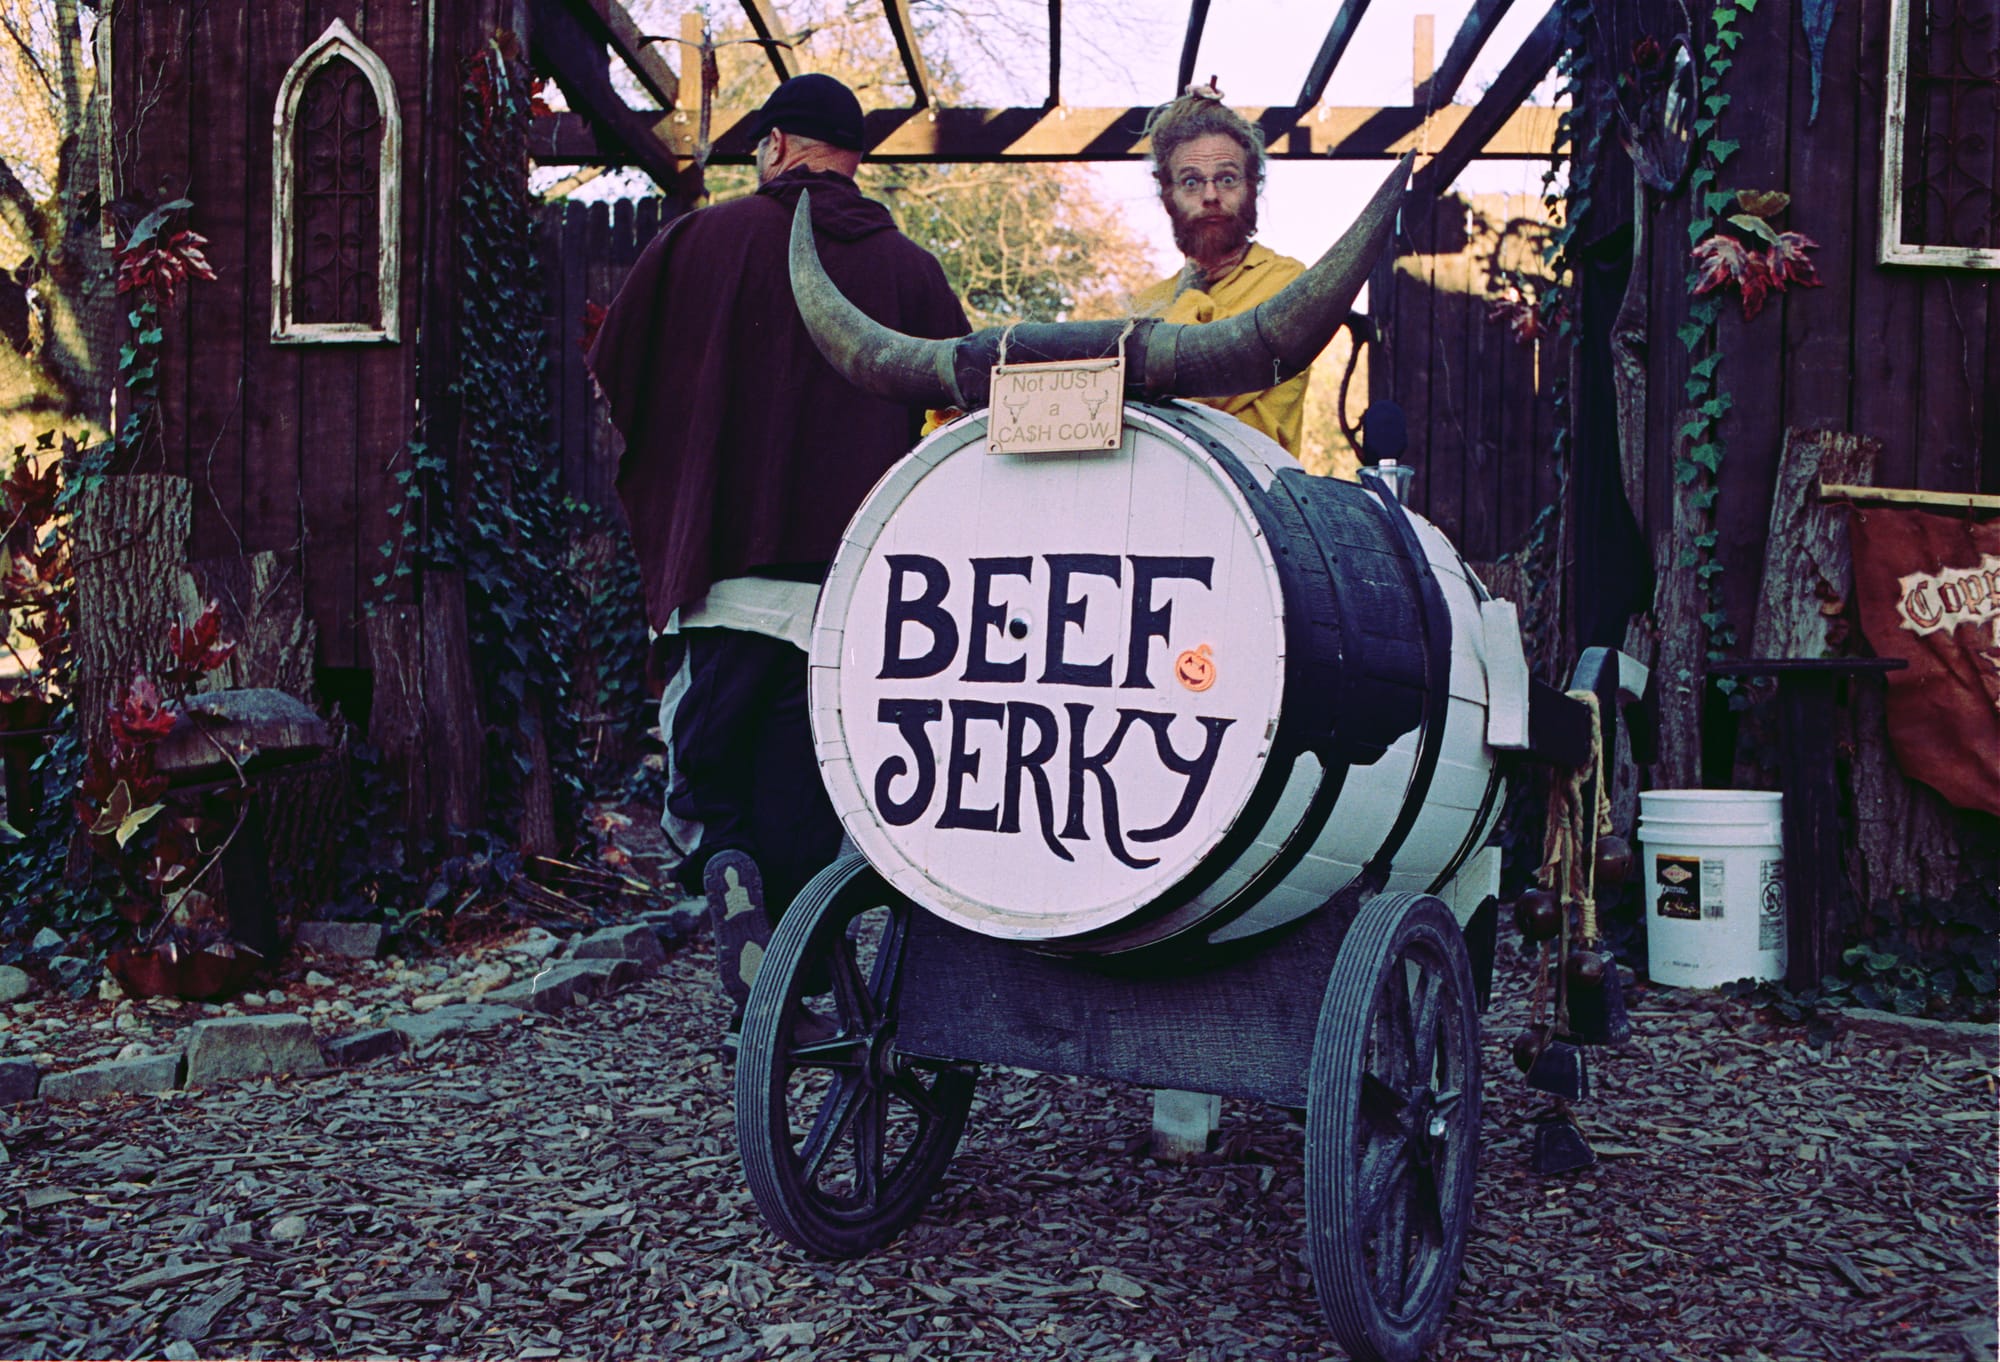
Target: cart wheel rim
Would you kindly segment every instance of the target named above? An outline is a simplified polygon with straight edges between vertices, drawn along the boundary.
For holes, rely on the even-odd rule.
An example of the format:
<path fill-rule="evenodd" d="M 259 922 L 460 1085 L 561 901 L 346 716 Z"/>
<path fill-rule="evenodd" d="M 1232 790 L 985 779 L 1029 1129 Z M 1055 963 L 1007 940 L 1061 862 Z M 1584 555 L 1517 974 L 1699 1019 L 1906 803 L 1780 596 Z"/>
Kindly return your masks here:
<path fill-rule="evenodd" d="M 1342 948 L 1323 1003 L 1309 1084 L 1307 1143 L 1308 1236 L 1321 1304 L 1341 1344 L 1358 1357 L 1396 1362 L 1418 1356 L 1441 1333 L 1469 1234 L 1478 1153 L 1480 1073 L 1476 1005 L 1470 961 L 1454 919 L 1441 902 L 1425 895 L 1379 896 L 1362 911 Z"/>
<path fill-rule="evenodd" d="M 972 1092 L 971 1075 L 954 1067 L 919 1065 L 895 1049 L 896 1012 L 912 907 L 858 857 L 848 857 L 815 878 L 781 922 L 762 963 L 746 1009 L 738 1053 L 736 1130 L 752 1195 L 771 1227 L 794 1244 L 826 1256 L 850 1256 L 885 1243 L 914 1219 L 941 1177 L 962 1131 Z"/>

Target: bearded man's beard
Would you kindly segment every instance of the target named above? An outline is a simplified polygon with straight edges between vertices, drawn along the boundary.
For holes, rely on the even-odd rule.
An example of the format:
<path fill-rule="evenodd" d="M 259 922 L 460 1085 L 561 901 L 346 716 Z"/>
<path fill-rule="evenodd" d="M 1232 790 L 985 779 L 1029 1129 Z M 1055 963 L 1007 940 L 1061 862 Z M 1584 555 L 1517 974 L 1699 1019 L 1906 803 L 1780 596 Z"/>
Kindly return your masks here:
<path fill-rule="evenodd" d="M 1255 234 L 1257 226 L 1256 198 L 1247 195 L 1242 206 L 1234 215 L 1223 214 L 1183 213 L 1172 201 L 1167 204 L 1176 247 L 1190 259 L 1213 259 L 1231 254 L 1243 248 Z"/>

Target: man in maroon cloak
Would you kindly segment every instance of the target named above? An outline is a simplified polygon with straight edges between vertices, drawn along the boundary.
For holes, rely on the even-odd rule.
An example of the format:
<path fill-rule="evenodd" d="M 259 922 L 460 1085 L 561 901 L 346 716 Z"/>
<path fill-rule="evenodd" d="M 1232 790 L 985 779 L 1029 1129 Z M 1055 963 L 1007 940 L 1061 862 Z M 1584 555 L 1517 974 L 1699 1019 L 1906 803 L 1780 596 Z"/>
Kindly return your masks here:
<path fill-rule="evenodd" d="M 617 481 L 638 555 L 649 625 L 665 639 L 670 676 L 660 710 L 669 770 L 663 826 L 684 859 L 677 872 L 686 888 L 706 891 L 720 946 L 723 983 L 740 1012 L 770 927 L 764 903 L 780 914 L 808 879 L 837 855 L 842 829 L 820 782 L 808 725 L 806 651 L 817 592 L 846 523 L 880 475 L 916 442 L 925 413 L 860 393 L 826 363 L 803 328 L 788 280 L 788 244 L 795 205 L 808 187 L 820 258 L 843 293 L 876 320 L 907 334 L 940 340 L 966 333 L 966 319 L 936 260 L 901 234 L 884 206 L 862 196 L 854 182 L 863 144 L 863 115 L 854 94 L 832 77 L 809 73 L 784 82 L 756 115 L 758 192 L 678 218 L 642 253 L 608 312 L 588 357 L 626 444 Z"/>

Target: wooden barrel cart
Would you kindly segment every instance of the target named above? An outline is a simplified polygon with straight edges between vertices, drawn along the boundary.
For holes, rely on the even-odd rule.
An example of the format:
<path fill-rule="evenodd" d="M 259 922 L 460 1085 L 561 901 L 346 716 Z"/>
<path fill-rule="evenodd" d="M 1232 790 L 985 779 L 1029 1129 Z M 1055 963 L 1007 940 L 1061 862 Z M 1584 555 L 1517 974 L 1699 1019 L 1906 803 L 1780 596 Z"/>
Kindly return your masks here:
<path fill-rule="evenodd" d="M 1440 1333 L 1466 1246 L 1479 1144 L 1481 1075 L 1477 1018 L 1490 974 L 1497 854 L 1486 846 L 1511 758 L 1578 754 L 1577 705 L 1529 682 L 1510 608 L 1494 603 L 1448 542 L 1370 472 L 1360 484 L 1310 477 L 1265 437 L 1203 406 L 1130 402 L 1113 445 L 1087 454 L 988 453 L 997 406 L 939 430 L 886 476 L 850 525 L 822 597 L 811 656 L 814 729 L 825 783 L 857 849 L 814 879 L 780 922 L 748 1002 L 737 1062 L 737 1133 L 751 1191 L 773 1229 L 808 1252 L 844 1258 L 881 1246 L 918 1216 L 963 1133 L 979 1064 L 1011 1065 L 1304 1107 L 1308 1251 L 1321 1306 L 1340 1344 L 1358 1358 L 1413 1358 Z"/>

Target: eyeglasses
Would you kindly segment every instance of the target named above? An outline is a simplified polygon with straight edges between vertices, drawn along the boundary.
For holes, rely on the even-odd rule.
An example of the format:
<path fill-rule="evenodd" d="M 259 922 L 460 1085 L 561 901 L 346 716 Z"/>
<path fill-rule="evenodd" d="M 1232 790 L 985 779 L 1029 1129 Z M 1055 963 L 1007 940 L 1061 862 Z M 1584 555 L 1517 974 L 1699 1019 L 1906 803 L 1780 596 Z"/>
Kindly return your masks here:
<path fill-rule="evenodd" d="M 1191 197 L 1203 192 L 1205 188 L 1211 185 L 1220 193 L 1234 192 L 1244 184 L 1244 177 L 1236 172 L 1226 171 L 1211 177 L 1204 176 L 1191 172 L 1185 173 L 1174 182 L 1179 192 Z"/>

